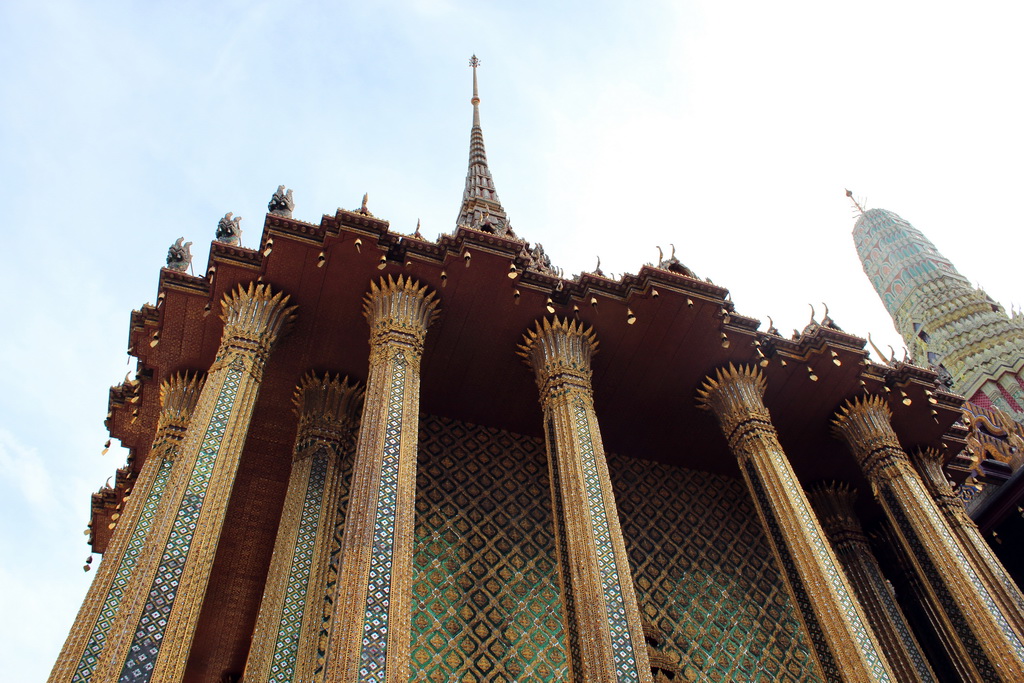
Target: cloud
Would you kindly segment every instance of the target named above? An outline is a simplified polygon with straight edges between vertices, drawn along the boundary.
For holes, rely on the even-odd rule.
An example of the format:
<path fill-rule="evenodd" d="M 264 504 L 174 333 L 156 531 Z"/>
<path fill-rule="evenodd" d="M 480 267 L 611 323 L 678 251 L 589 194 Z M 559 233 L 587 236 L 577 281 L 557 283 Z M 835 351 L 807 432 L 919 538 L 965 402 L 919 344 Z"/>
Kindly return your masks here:
<path fill-rule="evenodd" d="M 64 507 L 57 495 L 49 469 L 36 450 L 21 443 L 8 430 L 0 428 L 0 486 L 7 489 L 5 506 L 19 507 L 22 502 L 41 518 L 54 518 L 53 509 Z"/>

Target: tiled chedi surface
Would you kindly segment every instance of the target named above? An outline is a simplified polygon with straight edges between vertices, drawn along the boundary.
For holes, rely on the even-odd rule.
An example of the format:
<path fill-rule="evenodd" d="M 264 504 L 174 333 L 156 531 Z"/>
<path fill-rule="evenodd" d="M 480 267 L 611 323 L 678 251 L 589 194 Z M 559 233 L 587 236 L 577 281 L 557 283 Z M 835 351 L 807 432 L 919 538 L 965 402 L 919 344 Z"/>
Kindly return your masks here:
<path fill-rule="evenodd" d="M 545 448 L 541 440 L 443 418 L 425 416 L 421 422 L 413 598 L 412 681 L 565 681 L 567 676 L 567 640 L 561 608 Z M 609 455 L 609 465 L 641 612 L 665 636 L 664 652 L 676 661 L 682 680 L 820 681 L 803 631 L 745 489 L 739 481 L 642 460 Z"/>

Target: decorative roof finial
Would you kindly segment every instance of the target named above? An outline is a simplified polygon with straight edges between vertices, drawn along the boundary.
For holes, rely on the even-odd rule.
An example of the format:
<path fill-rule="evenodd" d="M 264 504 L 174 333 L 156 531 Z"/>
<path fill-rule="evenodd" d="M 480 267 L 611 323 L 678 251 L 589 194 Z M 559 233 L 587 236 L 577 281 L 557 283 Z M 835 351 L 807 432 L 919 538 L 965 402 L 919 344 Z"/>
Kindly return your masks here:
<path fill-rule="evenodd" d="M 858 202 L 851 191 L 847 189 L 845 192 L 846 196 L 851 200 L 854 205 L 855 209 L 858 214 L 863 215 L 865 211 L 864 207 Z"/>
<path fill-rule="evenodd" d="M 361 207 L 354 212 L 367 216 L 374 217 L 368 208 L 368 192 L 362 197 Z"/>
<path fill-rule="evenodd" d="M 242 230 L 240 227 L 241 216 L 233 216 L 233 212 L 227 212 L 224 217 L 219 220 L 217 229 L 215 235 L 216 241 L 233 245 L 240 245 Z"/>
<path fill-rule="evenodd" d="M 278 215 L 290 218 L 295 206 L 292 189 L 288 189 L 283 185 L 279 185 L 268 204 L 268 211 L 272 214 Z"/>
<path fill-rule="evenodd" d="M 470 102 L 476 107 L 478 106 L 480 101 L 478 93 L 477 72 L 477 68 L 481 62 L 474 53 L 469 61 L 469 65 L 473 70 L 473 95 Z"/>
<path fill-rule="evenodd" d="M 190 267 L 192 260 L 190 249 L 192 242 L 184 242 L 184 237 L 179 237 L 169 249 L 166 261 L 167 267 L 169 269 L 181 272 L 186 272 Z"/>

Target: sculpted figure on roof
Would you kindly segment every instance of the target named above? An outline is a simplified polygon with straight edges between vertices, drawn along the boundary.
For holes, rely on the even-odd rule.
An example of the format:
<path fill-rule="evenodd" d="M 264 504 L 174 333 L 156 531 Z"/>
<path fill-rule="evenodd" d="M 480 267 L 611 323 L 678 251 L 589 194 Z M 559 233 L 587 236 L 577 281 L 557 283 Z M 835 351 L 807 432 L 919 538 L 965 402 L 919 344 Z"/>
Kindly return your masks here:
<path fill-rule="evenodd" d="M 239 245 L 242 232 L 240 226 L 241 216 L 233 217 L 233 212 L 229 212 L 219 221 L 216 233 L 216 240 L 225 243 L 235 245 Z"/>
<path fill-rule="evenodd" d="M 293 197 L 293 191 L 290 189 L 286 189 L 284 185 L 279 185 L 268 204 L 269 213 L 290 218 L 295 205 Z"/>
<path fill-rule="evenodd" d="M 536 243 L 531 250 L 530 254 L 532 261 L 531 268 L 544 273 L 557 276 L 558 272 L 553 266 L 550 258 L 545 252 L 541 243 Z"/>
<path fill-rule="evenodd" d="M 187 271 L 191 265 L 192 257 L 190 250 L 191 242 L 184 242 L 184 237 L 179 237 L 169 249 L 166 261 L 167 267 L 172 270 L 183 272 Z"/>
<path fill-rule="evenodd" d="M 659 257 L 658 267 L 671 272 L 695 278 L 694 272 L 679 261 L 675 254 L 676 249 L 674 244 L 670 244 L 671 250 L 671 254 L 668 258 L 664 258 L 663 252 L 660 246 L 658 247 Z"/>

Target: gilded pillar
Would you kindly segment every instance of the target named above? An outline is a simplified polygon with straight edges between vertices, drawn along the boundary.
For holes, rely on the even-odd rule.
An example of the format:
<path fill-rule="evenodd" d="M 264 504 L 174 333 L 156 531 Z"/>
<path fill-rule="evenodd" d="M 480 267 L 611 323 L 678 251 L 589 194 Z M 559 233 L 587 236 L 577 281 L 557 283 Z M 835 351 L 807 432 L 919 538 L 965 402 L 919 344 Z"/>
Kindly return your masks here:
<path fill-rule="evenodd" d="M 295 405 L 299 420 L 288 487 L 265 590 L 255 628 L 245 672 L 245 680 L 278 683 L 313 680 L 321 652 L 322 606 L 327 589 L 338 502 L 342 495 L 345 460 L 350 459 L 363 396 L 362 388 L 346 379 L 310 375 L 303 378 L 296 391 Z"/>
<path fill-rule="evenodd" d="M 885 578 L 854 510 L 856 491 L 841 483 L 817 486 L 808 494 L 820 521 L 844 567 L 848 579 L 855 591 L 867 618 L 894 674 L 895 680 L 906 683 L 931 683 L 938 680 L 896 601 L 892 587 Z"/>
<path fill-rule="evenodd" d="M 950 528 L 955 534 L 990 595 L 995 599 L 1003 613 L 1019 634 L 1024 634 L 1024 599 L 1018 587 L 984 539 L 976 524 L 969 516 L 962 502 L 952 489 L 943 471 L 944 464 L 942 454 L 936 449 L 919 449 L 912 458 L 925 484 Z"/>
<path fill-rule="evenodd" d="M 188 424 L 203 385 L 203 377 L 178 374 L 164 381 L 160 388 L 161 409 L 153 444 L 136 480 L 125 497 L 124 508 L 96 574 L 70 633 L 49 678 L 50 683 L 88 681 L 92 678 L 112 625 L 141 554 Z"/>
<path fill-rule="evenodd" d="M 843 571 L 780 444 L 768 410 L 762 400 L 766 385 L 764 376 L 755 368 L 731 365 L 706 379 L 698 394 L 700 406 L 714 413 L 739 465 L 792 596 L 813 643 L 822 674 L 828 680 L 857 681 L 890 681 L 894 679 Z"/>
<path fill-rule="evenodd" d="M 275 343 L 293 321 L 295 307 L 287 306 L 288 296 L 273 293 L 269 286 L 250 283 L 225 296 L 222 303 L 224 326 L 220 347 L 200 396 L 152 529 L 133 579 L 132 600 L 124 602 L 115 624 L 117 642 L 111 642 L 98 667 L 95 681 L 176 682 L 182 679 L 235 477 L 265 364 Z"/>
<path fill-rule="evenodd" d="M 519 351 L 535 371 L 544 418 L 556 532 L 556 542 L 566 618 L 572 681 L 596 682 L 652 681 L 642 624 L 593 401 L 590 362 L 598 344 L 592 328 L 557 318 L 540 321 L 525 337 Z"/>
<path fill-rule="evenodd" d="M 364 302 L 364 315 L 370 327 L 370 362 L 365 399 L 356 449 L 342 547 L 342 560 L 326 666 L 326 680 L 330 683 L 404 683 L 409 680 L 411 663 L 411 610 L 420 373 L 420 364 L 427 330 L 437 315 L 438 302 L 433 293 L 413 279 L 389 277 L 373 284 Z"/>
<path fill-rule="evenodd" d="M 963 676 L 971 680 L 1002 681 L 1024 681 L 1024 645 L 971 560 L 970 555 L 944 517 L 911 464 L 890 424 L 891 412 L 882 397 L 872 396 L 846 402 L 833 422 L 835 433 L 846 441 L 861 467 L 923 583 L 936 598 L 944 613 L 940 627 L 947 631 L 941 639 L 957 649 L 949 654 Z"/>

